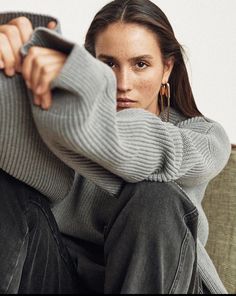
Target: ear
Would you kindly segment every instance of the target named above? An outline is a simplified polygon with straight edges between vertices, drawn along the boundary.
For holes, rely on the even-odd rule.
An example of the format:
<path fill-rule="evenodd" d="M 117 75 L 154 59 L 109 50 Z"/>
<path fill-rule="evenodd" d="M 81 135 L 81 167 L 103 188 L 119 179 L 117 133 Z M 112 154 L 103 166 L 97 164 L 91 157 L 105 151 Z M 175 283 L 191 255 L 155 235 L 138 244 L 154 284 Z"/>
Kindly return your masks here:
<path fill-rule="evenodd" d="M 169 78 L 173 69 L 174 65 L 174 59 L 175 58 L 171 57 L 170 58 L 165 60 L 164 65 L 164 69 L 163 73 L 162 84 L 166 84 L 169 80 Z"/>

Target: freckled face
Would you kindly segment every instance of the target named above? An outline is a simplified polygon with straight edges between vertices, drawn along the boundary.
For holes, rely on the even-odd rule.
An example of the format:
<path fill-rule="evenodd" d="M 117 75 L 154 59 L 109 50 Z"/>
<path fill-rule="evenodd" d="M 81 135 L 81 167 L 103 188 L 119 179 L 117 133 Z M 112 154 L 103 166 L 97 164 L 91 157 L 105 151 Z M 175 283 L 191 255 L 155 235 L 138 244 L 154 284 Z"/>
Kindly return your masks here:
<path fill-rule="evenodd" d="M 167 82 L 173 66 L 170 62 L 164 64 L 162 58 L 156 35 L 145 27 L 138 24 L 130 24 L 118 22 L 110 25 L 97 36 L 95 46 L 96 58 L 97 58 L 110 66 L 113 70 L 117 79 L 117 111 L 120 111 L 126 108 L 142 108 L 156 114 L 160 113 L 157 102 L 158 94 L 162 83 L 166 83 Z"/>

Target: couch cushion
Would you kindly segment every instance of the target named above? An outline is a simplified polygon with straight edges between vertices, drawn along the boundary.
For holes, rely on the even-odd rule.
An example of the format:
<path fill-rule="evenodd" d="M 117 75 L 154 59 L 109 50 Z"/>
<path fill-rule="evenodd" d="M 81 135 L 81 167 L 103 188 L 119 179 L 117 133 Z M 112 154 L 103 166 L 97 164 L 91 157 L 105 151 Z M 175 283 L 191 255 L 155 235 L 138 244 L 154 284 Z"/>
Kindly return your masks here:
<path fill-rule="evenodd" d="M 208 243 L 206 248 L 215 265 L 222 280 L 229 293 L 236 294 L 236 147 L 232 147 L 232 152 L 228 163 L 224 170 L 214 179 L 210 183 L 207 189 L 203 205 L 204 208 L 209 221 L 210 233 Z"/>

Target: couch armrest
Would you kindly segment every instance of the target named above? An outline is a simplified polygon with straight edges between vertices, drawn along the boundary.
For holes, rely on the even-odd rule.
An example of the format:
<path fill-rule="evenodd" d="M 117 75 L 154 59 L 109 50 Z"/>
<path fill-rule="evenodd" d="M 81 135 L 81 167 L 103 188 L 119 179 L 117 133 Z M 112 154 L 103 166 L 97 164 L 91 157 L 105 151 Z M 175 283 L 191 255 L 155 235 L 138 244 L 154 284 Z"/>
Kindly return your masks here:
<path fill-rule="evenodd" d="M 203 207 L 207 216 L 209 223 L 209 230 L 210 228 L 209 238 L 206 249 L 214 263 L 220 277 L 229 293 L 236 294 L 236 221 L 235 217 L 236 209 L 236 145 L 232 145 L 232 152 L 228 163 L 222 172 L 214 179 L 210 182 L 207 188 L 203 203 Z"/>

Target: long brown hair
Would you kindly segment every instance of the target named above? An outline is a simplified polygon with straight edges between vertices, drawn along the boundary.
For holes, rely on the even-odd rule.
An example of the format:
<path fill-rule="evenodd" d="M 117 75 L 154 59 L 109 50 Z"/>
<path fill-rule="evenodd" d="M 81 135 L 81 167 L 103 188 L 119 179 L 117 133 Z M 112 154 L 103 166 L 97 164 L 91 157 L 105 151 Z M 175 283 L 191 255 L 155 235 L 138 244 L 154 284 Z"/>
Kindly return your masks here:
<path fill-rule="evenodd" d="M 148 0 L 114 0 L 106 5 L 97 13 L 88 30 L 85 41 L 85 47 L 94 57 L 96 56 L 95 47 L 96 37 L 111 24 L 116 22 L 135 23 L 144 26 L 156 34 L 161 51 L 163 60 L 174 58 L 174 66 L 171 74 L 169 80 L 171 91 L 171 106 L 187 117 L 190 118 L 197 116 L 202 116 L 196 105 L 190 84 L 188 75 L 184 59 L 184 50 L 177 40 L 171 25 L 166 16 L 161 9 L 152 2 Z"/>

